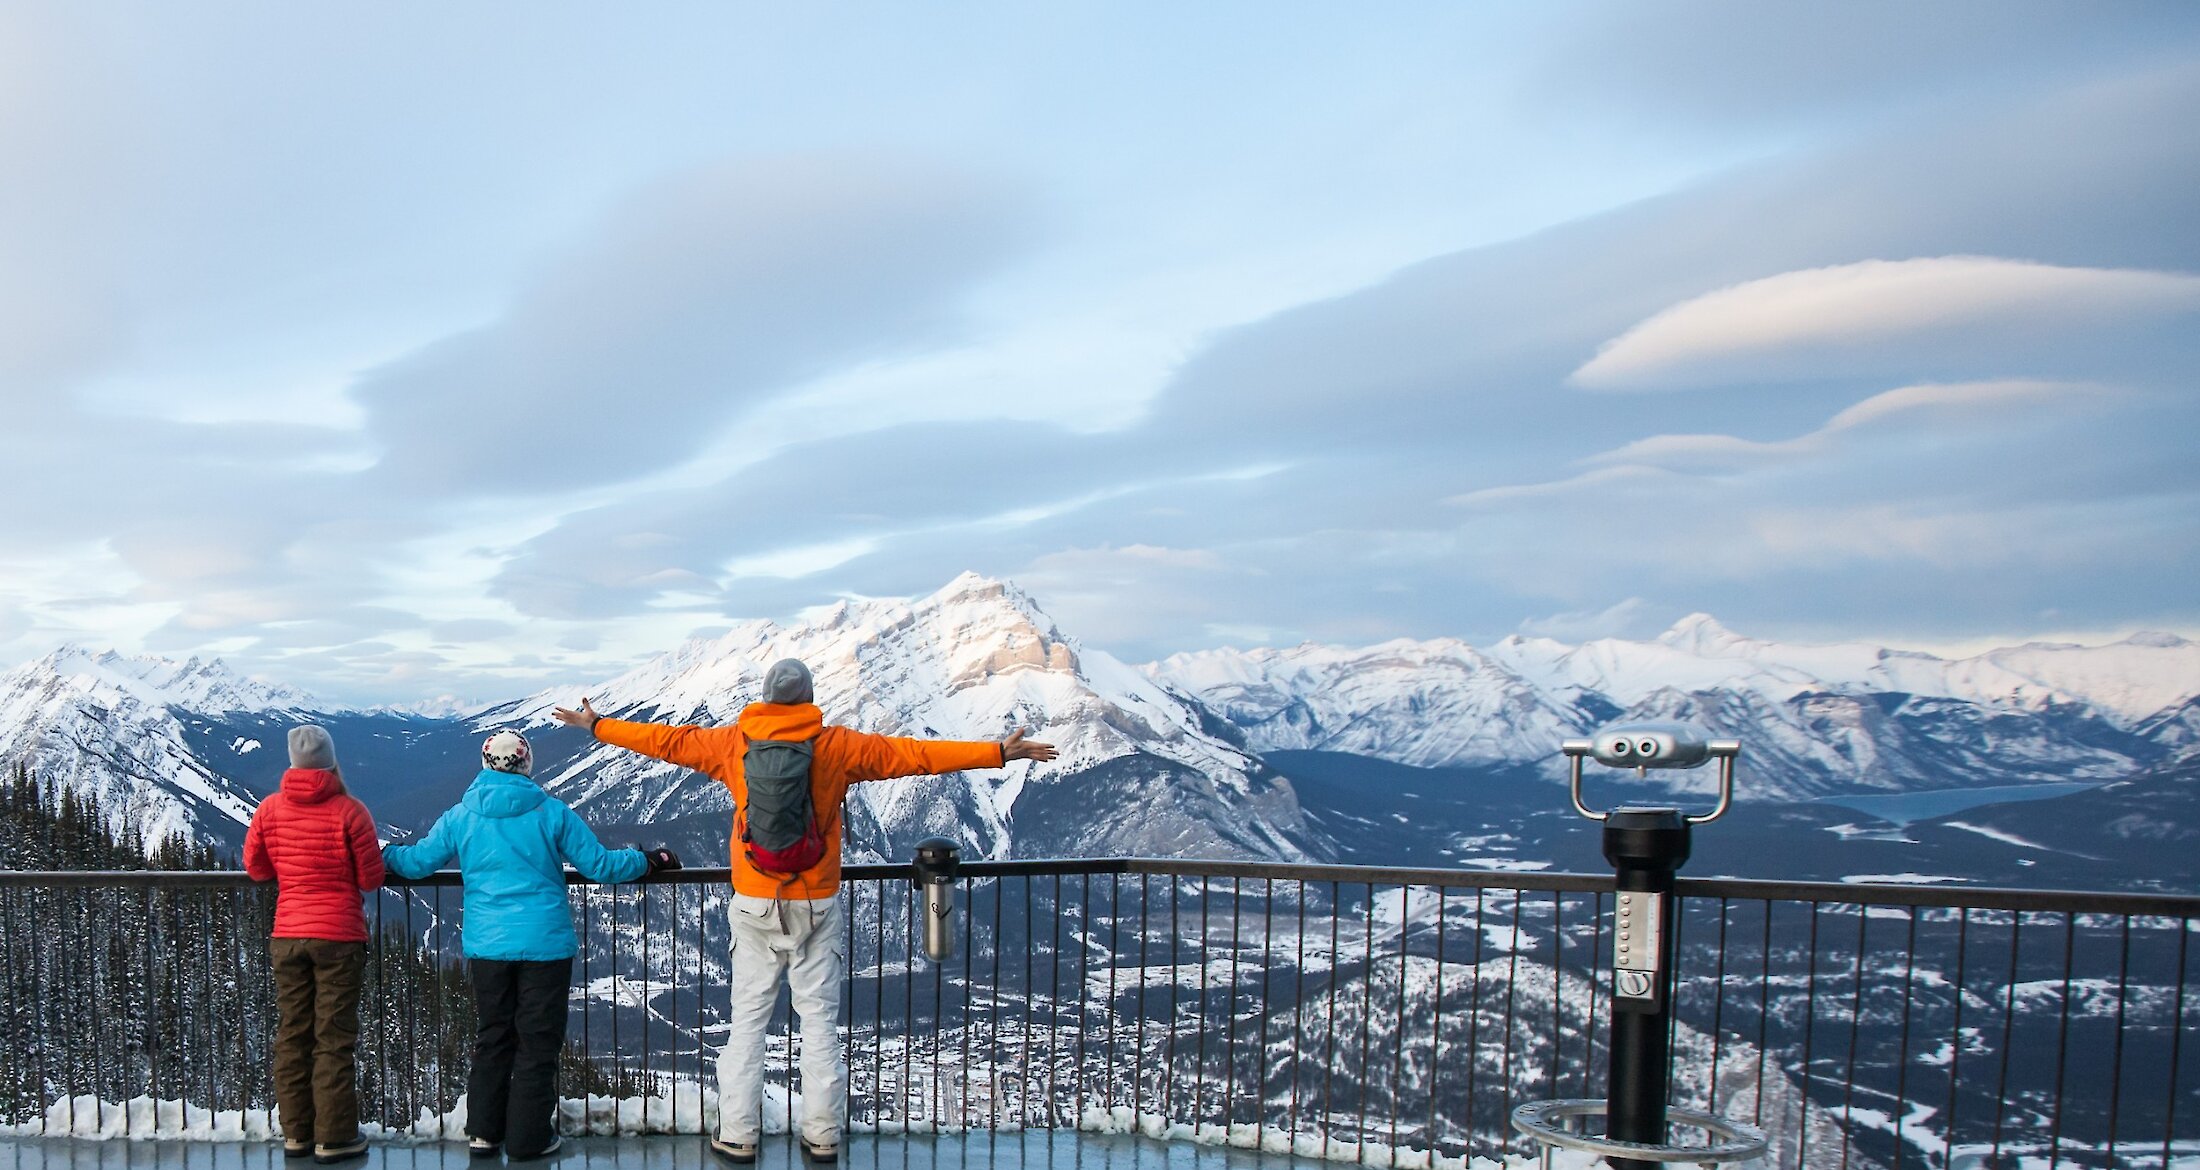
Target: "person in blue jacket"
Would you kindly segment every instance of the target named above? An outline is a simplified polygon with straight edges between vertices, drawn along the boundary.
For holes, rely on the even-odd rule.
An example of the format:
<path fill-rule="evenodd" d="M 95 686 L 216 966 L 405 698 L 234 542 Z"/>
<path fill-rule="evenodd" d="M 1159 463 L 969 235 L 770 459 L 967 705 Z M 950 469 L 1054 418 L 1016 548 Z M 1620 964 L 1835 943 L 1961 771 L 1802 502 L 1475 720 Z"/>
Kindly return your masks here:
<path fill-rule="evenodd" d="M 493 1157 L 501 1146 L 512 1160 L 538 1159 L 558 1150 L 561 1140 L 554 1130 L 555 1076 L 566 1029 L 572 965 L 579 946 L 567 897 L 564 862 L 594 882 L 625 882 L 681 864 L 669 850 L 608 850 L 575 812 L 531 781 L 532 755 L 524 735 L 503 729 L 484 741 L 482 768 L 458 805 L 445 812 L 422 841 L 383 850 L 388 872 L 407 878 L 423 878 L 456 860 L 463 879 L 462 945 L 476 992 L 479 1024 L 468 1090 L 468 1146 L 474 1157 Z"/>

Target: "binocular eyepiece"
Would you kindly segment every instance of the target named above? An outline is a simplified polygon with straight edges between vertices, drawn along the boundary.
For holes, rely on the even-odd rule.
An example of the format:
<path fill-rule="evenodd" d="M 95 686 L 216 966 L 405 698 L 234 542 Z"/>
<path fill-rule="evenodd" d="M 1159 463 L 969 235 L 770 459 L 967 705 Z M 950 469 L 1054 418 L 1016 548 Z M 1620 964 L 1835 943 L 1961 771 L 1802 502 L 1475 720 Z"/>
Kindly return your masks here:
<path fill-rule="evenodd" d="M 1713 739 L 1703 729 L 1684 724 L 1647 722 L 1606 727 L 1591 738 L 1563 740 L 1560 751 L 1569 760 L 1572 803 L 1579 814 L 1592 820 L 1605 821 L 1607 814 L 1589 808 L 1582 799 L 1582 764 L 1589 757 L 1609 767 L 1648 769 L 1690 769 L 1716 759 L 1720 765 L 1718 804 L 1709 813 L 1687 816 L 1687 823 L 1700 824 L 1723 815 L 1731 805 L 1734 762 L 1741 748 L 1739 739 Z"/>
<path fill-rule="evenodd" d="M 1589 757 L 1604 765 L 1615 767 L 1674 769 L 1696 768 L 1712 759 L 1737 755 L 1741 746 L 1737 739 L 1710 739 L 1702 729 L 1680 723 L 1642 723 L 1605 728 L 1589 739 L 1568 739 L 1562 743 L 1562 753 L 1575 757 Z"/>

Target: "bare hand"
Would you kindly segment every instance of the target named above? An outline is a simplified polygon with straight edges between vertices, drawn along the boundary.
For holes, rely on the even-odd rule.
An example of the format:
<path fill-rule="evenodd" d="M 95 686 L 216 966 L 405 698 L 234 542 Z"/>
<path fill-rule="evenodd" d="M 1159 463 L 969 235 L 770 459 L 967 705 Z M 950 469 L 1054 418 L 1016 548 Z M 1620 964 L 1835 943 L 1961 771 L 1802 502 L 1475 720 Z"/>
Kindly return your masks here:
<path fill-rule="evenodd" d="M 1040 762 L 1052 761 L 1058 756 L 1053 744 L 1025 740 L 1025 730 L 1019 729 L 1001 743 L 1004 764 L 1021 759 L 1029 759 Z"/>
<path fill-rule="evenodd" d="M 593 734 L 596 725 L 601 717 L 594 709 L 588 697 L 584 697 L 578 711 L 564 708 L 554 708 L 552 715 L 558 722 L 571 726 L 578 726 Z"/>

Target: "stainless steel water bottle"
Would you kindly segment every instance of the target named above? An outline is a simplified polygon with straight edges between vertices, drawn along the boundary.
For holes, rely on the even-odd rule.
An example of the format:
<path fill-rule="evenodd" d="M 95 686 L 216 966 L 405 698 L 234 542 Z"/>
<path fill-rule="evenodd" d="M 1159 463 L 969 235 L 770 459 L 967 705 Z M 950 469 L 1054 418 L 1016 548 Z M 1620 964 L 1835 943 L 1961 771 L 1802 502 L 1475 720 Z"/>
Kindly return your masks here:
<path fill-rule="evenodd" d="M 954 884 L 959 866 L 960 846 L 947 838 L 933 837 L 917 844 L 913 860 L 914 881 L 923 900 L 923 945 L 926 956 L 936 962 L 945 960 L 953 954 Z"/>

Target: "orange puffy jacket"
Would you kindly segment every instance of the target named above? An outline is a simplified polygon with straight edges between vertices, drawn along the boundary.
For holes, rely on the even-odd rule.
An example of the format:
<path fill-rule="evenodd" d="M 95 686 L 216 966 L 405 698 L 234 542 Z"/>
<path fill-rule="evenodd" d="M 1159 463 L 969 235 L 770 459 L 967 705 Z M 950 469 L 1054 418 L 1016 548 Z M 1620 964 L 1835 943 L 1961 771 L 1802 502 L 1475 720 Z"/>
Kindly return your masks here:
<path fill-rule="evenodd" d="M 292 768 L 283 775 L 280 790 L 260 804 L 245 835 L 244 860 L 248 875 L 256 881 L 276 880 L 278 889 L 272 937 L 364 942 L 368 936 L 361 895 L 384 884 L 385 869 L 372 818 L 362 803 L 348 794 L 335 770 Z"/>
<path fill-rule="evenodd" d="M 899 777 L 1003 766 L 1002 745 L 989 741 L 931 741 L 876 735 L 824 724 L 815 704 L 749 704 L 732 727 L 672 726 L 603 718 L 595 724 L 595 737 L 604 742 L 707 774 L 727 785 L 737 806 L 730 852 L 734 891 L 758 897 L 822 898 L 838 892 L 842 851 L 842 805 L 850 784 Z M 811 793 L 826 852 L 817 865 L 787 881 L 754 868 L 741 845 L 741 822 L 748 801 L 742 760 L 749 739 L 812 740 Z"/>

